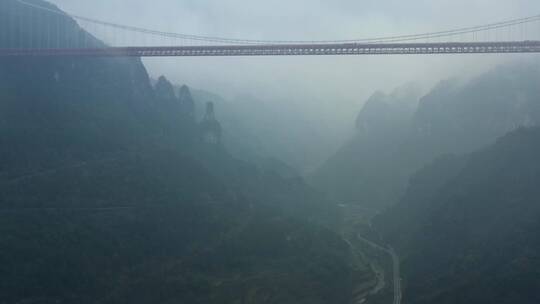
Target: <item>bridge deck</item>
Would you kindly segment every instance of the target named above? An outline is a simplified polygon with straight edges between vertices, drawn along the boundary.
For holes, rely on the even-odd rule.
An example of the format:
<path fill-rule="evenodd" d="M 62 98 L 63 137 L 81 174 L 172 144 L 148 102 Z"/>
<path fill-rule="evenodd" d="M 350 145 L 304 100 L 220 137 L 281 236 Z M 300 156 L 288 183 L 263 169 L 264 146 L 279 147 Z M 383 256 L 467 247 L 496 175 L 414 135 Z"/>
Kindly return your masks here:
<path fill-rule="evenodd" d="M 477 42 L 421 43 L 393 43 L 371 44 L 344 43 L 340 44 L 262 44 L 240 45 L 192 46 L 164 47 L 122 47 L 88 48 L 44 49 L 0 49 L 0 56 L 106 56 L 129 57 L 155 57 L 178 56 L 285 56 L 318 55 L 384 55 L 427 54 L 469 54 L 502 53 L 540 53 L 540 41 L 517 41 L 515 42 Z"/>

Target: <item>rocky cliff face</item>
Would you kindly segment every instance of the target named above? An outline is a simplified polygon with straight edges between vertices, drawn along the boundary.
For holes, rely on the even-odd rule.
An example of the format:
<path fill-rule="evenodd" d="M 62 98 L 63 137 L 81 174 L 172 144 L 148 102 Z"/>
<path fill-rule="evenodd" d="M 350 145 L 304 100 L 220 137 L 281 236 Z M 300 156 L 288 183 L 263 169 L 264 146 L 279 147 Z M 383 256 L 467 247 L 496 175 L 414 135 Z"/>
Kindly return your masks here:
<path fill-rule="evenodd" d="M 395 91 L 391 94 L 376 93 L 368 100 L 359 114 L 356 123 L 357 130 L 355 136 L 331 158 L 312 176 L 311 181 L 317 188 L 324 190 L 333 200 L 341 202 L 362 204 L 369 207 L 381 208 L 396 200 L 403 187 L 402 180 L 406 179 L 408 166 L 402 164 L 402 156 L 400 152 L 409 135 L 413 116 L 420 93 L 414 86 L 406 86 Z"/>
<path fill-rule="evenodd" d="M 492 70 L 467 83 L 461 83 L 455 80 L 443 81 L 419 100 L 418 108 L 414 109 L 416 99 L 404 93 L 401 99 L 397 93 L 391 95 L 375 94 L 365 105 L 357 120 L 358 131 L 355 137 L 348 143 L 313 176 L 314 184 L 323 189 L 334 199 L 355 202 L 377 208 L 382 208 L 394 204 L 404 192 L 408 180 L 413 173 L 438 157 L 447 153 L 468 153 L 492 143 L 499 137 L 521 126 L 533 126 L 540 122 L 539 100 L 540 92 L 536 83 L 540 77 L 540 68 L 537 64 L 515 63 Z"/>
<path fill-rule="evenodd" d="M 134 58 L 0 58 L 0 219 L 0 303 L 230 303 L 250 301 L 260 303 L 346 303 L 352 289 L 351 282 L 356 270 L 349 267 L 349 249 L 331 228 L 337 223 L 336 210 L 322 200 L 300 179 L 286 179 L 276 174 L 261 172 L 254 165 L 231 157 L 225 149 L 201 144 L 188 88 L 183 88 L 177 93 L 164 77 L 152 86 L 141 60 Z M 74 21 L 66 19 L 66 33 L 82 31 Z M 37 5 L 49 5 L 42 1 L 34 0 Z M 13 29 L 17 36 L 25 29 Z M 16 7 L 19 2 L 6 0 Z M 0 5 L 0 15 L 6 6 Z"/>

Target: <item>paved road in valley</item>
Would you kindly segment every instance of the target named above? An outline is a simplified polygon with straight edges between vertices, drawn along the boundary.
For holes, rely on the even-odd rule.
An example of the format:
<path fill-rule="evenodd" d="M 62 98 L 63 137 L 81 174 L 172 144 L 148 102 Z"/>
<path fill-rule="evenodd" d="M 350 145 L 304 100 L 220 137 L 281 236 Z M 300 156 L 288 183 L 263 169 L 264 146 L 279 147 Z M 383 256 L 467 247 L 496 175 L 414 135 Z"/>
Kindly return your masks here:
<path fill-rule="evenodd" d="M 402 295 L 401 286 L 400 268 L 399 259 L 393 248 L 386 248 L 375 243 L 357 234 L 357 238 L 373 247 L 385 252 L 390 255 L 392 259 L 393 269 L 393 293 L 394 295 L 393 304 L 401 304 Z"/>

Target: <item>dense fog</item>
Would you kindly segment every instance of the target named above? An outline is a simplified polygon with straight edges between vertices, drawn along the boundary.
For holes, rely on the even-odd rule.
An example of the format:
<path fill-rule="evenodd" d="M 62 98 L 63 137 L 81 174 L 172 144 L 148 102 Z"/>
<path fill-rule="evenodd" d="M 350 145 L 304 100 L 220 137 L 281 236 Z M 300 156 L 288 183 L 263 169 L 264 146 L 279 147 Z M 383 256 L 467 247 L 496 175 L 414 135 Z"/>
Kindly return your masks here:
<path fill-rule="evenodd" d="M 208 304 L 417 304 L 540 303 L 540 85 L 540 2 L 529 0 L 507 1 L 285 1 L 263 2 L 246 1 L 2 0 L 0 4 L 0 304 L 41 303 L 122 304 L 173 303 Z M 378 43 L 321 42 L 383 36 L 395 37 Z M 218 49 L 237 55 L 237 50 L 255 49 L 251 56 L 215 56 Z M 191 58 L 178 51 L 201 50 L 200 42 L 212 43 Z M 294 40 L 318 40 L 318 46 L 291 45 Z M 448 30 L 457 31 L 402 38 L 394 36 Z M 281 49 L 277 56 L 261 56 L 260 49 Z M 331 55 L 308 53 L 316 48 L 326 49 Z M 174 45 L 182 39 L 191 41 L 192 45 Z M 231 39 L 249 39 L 229 46 Z M 125 31 L 140 42 L 118 34 Z M 363 48 L 378 54 L 357 53 Z M 339 53 L 343 48 L 356 55 Z"/>
<path fill-rule="evenodd" d="M 128 6 L 123 0 L 105 1 L 70 1 L 56 0 L 52 1 L 68 12 L 113 22 L 179 33 L 243 39 L 284 40 L 330 40 L 366 38 L 438 31 L 476 25 L 529 16 L 531 12 L 540 11 L 540 4 L 531 0 L 507 1 L 401 1 L 299 1 L 257 2 L 237 0 L 233 1 L 166 1 L 150 2 L 141 0 L 131 1 Z M 256 58 L 173 58 L 145 59 L 144 63 L 154 78 L 165 75 L 174 83 L 211 91 L 231 101 L 242 101 L 244 96 L 255 96 L 264 103 L 275 104 L 276 109 L 295 114 L 299 120 L 314 120 L 318 122 L 304 127 L 319 135 L 312 140 L 321 140 L 334 146 L 350 135 L 351 124 L 362 105 L 374 91 L 379 90 L 389 93 L 396 87 L 412 82 L 417 83 L 426 92 L 440 80 L 454 77 L 471 78 L 501 62 L 520 60 L 521 55 L 504 56 L 458 57 L 394 56 L 378 57 Z M 310 172 L 334 151 L 325 144 L 317 158 L 304 164 L 292 163 L 303 172 Z M 280 153 L 281 159 L 288 156 Z"/>

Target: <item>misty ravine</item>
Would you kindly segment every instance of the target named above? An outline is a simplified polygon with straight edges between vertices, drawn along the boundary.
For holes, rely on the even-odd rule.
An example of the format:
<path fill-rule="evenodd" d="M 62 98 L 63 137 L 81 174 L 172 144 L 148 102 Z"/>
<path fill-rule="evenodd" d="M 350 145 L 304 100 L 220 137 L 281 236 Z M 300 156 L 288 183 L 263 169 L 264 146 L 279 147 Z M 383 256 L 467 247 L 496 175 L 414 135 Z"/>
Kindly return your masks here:
<path fill-rule="evenodd" d="M 262 57 L 211 58 L 212 45 L 235 50 L 262 45 L 269 49 L 277 48 L 273 33 L 279 28 L 291 50 L 339 36 L 337 28 L 359 28 L 374 37 L 386 29 L 442 28 L 447 19 L 477 20 L 460 0 L 448 4 L 411 2 L 406 4 L 333 2 L 287 4 L 240 1 L 228 3 L 213 1 L 134 1 L 1 0 L 0 5 L 0 304 L 177 304 L 515 304 L 540 304 L 540 62 L 537 54 L 478 54 L 444 55 L 362 56 Z M 537 2 L 518 0 L 509 5 L 496 0 L 489 11 L 496 16 L 509 13 L 508 21 L 458 30 L 411 36 L 435 39 L 434 34 L 473 37 L 497 28 L 523 29 L 524 46 L 535 44 L 526 34 L 540 19 L 513 16 L 540 7 Z M 207 51 L 199 58 L 138 57 L 128 52 L 149 45 L 163 50 L 182 39 L 193 43 L 182 47 Z M 147 38 L 137 43 L 119 44 L 118 31 L 129 31 Z M 436 8 L 445 14 L 425 16 L 417 8 Z M 247 39 L 224 38 L 224 33 L 246 34 Z M 297 33 L 313 38 L 293 45 Z M 399 31 L 382 41 L 404 39 Z M 193 28 L 214 35 L 188 35 Z M 185 34 L 163 28 L 186 28 Z M 471 11 L 481 4 L 467 1 Z"/>

